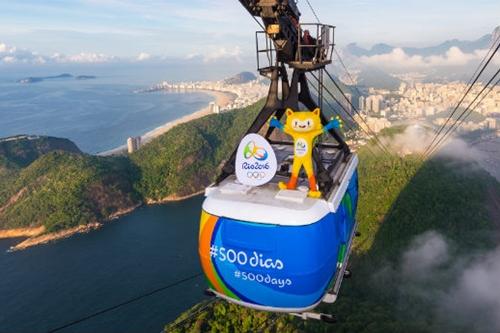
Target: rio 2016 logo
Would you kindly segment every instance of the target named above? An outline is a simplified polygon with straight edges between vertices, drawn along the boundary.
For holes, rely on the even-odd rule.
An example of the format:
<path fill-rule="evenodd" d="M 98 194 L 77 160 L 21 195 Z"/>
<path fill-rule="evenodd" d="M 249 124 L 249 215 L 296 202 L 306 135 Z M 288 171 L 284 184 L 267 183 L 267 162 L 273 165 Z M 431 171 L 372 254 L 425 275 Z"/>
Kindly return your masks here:
<path fill-rule="evenodd" d="M 235 164 L 235 171 L 238 182 L 248 186 L 260 186 L 266 184 L 273 178 L 276 173 L 277 167 L 277 163 L 276 156 L 272 147 L 268 141 L 263 137 L 255 133 L 249 133 L 240 142 L 237 152 Z"/>
<path fill-rule="evenodd" d="M 307 143 L 304 139 L 300 138 L 298 139 L 297 139 L 295 143 L 295 147 L 294 151 L 296 156 L 301 157 L 306 155 L 308 151 L 308 147 Z"/>
<path fill-rule="evenodd" d="M 245 147 L 243 153 L 245 159 L 249 159 L 253 157 L 257 160 L 259 161 L 263 161 L 267 159 L 268 155 L 267 151 L 263 148 L 257 146 L 254 141 L 250 141 Z"/>

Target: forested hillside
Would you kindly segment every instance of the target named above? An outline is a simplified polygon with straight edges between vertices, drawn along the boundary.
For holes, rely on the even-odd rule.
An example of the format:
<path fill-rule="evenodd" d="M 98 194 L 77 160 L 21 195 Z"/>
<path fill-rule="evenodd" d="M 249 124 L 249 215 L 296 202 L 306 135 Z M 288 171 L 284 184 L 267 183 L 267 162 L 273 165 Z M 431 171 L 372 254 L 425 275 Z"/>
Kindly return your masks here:
<path fill-rule="evenodd" d="M 473 162 L 446 158 L 436 158 L 422 165 L 417 158 L 410 156 L 403 158 L 371 155 L 363 148 L 360 153 L 360 198 L 358 216 L 360 236 L 355 241 L 351 264 L 352 278 L 345 280 L 337 303 L 330 305 L 321 305 L 319 311 L 336 314 L 339 322 L 333 326 L 320 322 L 303 320 L 284 314 L 272 314 L 245 309 L 222 301 L 216 301 L 201 312 L 197 306 L 183 314 L 174 322 L 166 326 L 165 331 L 170 332 L 385 332 L 481 332 L 472 324 L 466 323 L 455 326 L 459 322 L 439 312 L 441 303 L 433 295 L 452 294 L 457 272 L 450 272 L 454 262 L 472 261 L 470 253 L 480 254 L 493 248 L 498 238 L 498 227 L 494 222 L 494 213 L 491 209 L 493 199 L 500 196 L 500 184 Z M 422 238 L 427 239 L 424 248 L 431 246 L 430 260 L 447 260 L 428 271 L 429 277 L 417 270 L 425 258 L 412 262 L 407 262 L 413 253 L 412 246 Z M 444 258 L 440 246 L 443 238 L 450 243 L 448 257 Z"/>
<path fill-rule="evenodd" d="M 221 162 L 229 156 L 235 148 L 238 141 L 256 116 L 262 106 L 261 102 L 241 110 L 237 110 L 219 115 L 214 114 L 178 126 L 153 141 L 132 155 L 131 159 L 138 169 L 140 174 L 136 189 L 146 198 L 152 200 L 159 200 L 171 196 L 182 196 L 191 194 L 201 190 L 211 183 L 218 172 Z"/>
<path fill-rule="evenodd" d="M 214 180 L 222 161 L 231 153 L 239 139 L 256 115 L 263 102 L 245 108 L 218 115 L 211 115 L 178 126 L 154 140 L 132 155 L 120 157 L 100 157 L 83 154 L 70 140 L 47 137 L 20 138 L 16 140 L 0 141 L 0 230 L 16 228 L 45 226 L 47 232 L 60 230 L 84 224 L 103 221 L 117 214 L 128 210 L 144 202 L 160 201 L 166 198 L 193 194 L 203 189 Z"/>
<path fill-rule="evenodd" d="M 3 185 L 0 191 L 0 229 L 7 229 L 23 227 L 34 227 L 43 225 L 48 232 L 104 220 L 117 213 L 140 203 L 140 196 L 133 190 L 133 183 L 136 176 L 134 169 L 129 160 L 123 157 L 106 158 L 61 151 L 53 151 L 40 157 L 28 166 L 13 173 L 2 181 Z"/>

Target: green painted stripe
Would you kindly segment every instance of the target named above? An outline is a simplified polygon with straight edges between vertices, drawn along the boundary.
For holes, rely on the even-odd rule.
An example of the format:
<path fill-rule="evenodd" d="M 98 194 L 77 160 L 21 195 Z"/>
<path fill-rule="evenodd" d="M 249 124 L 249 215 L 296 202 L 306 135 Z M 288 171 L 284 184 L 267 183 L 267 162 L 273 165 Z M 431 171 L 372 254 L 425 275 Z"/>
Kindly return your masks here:
<path fill-rule="evenodd" d="M 240 300 L 241 299 L 230 290 L 228 289 L 226 285 L 218 274 L 212 262 L 212 268 L 215 274 L 214 274 L 217 280 L 217 281 L 222 288 L 225 295 L 235 299 L 238 300 Z M 215 288 L 214 290 L 216 290 Z"/>

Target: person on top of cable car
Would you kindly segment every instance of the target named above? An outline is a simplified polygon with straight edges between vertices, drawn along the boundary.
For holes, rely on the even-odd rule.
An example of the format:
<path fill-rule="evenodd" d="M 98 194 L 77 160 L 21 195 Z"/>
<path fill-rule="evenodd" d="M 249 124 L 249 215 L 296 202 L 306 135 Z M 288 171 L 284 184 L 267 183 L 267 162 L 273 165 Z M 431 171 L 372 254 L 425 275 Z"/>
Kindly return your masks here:
<path fill-rule="evenodd" d="M 303 35 L 301 39 L 301 44 L 306 47 L 302 47 L 302 61 L 312 61 L 315 55 L 317 40 L 311 36 L 309 30 L 304 30 L 304 31 Z"/>

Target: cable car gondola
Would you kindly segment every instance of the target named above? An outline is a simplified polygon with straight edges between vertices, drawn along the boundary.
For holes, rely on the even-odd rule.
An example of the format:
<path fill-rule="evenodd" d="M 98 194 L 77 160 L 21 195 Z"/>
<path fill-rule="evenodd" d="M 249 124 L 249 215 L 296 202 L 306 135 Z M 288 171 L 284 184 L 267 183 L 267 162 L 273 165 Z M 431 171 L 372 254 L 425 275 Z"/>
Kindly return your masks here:
<path fill-rule="evenodd" d="M 239 0 L 252 15 L 260 17 L 264 23 L 265 49 L 260 49 L 257 42 L 257 54 L 265 54 L 270 61 L 264 68 L 258 63 L 260 73 L 271 79 L 269 94 L 265 105 L 232 155 L 227 161 L 215 183 L 206 189 L 200 224 L 199 241 L 199 253 L 202 267 L 208 281 L 210 292 L 230 302 L 259 310 L 291 313 L 307 318 L 331 320 L 332 316 L 310 312 L 321 302 L 333 303 L 337 297 L 346 269 L 353 238 L 356 232 L 356 215 L 358 196 L 358 158 L 348 147 L 338 129 L 331 125 L 321 112 L 309 91 L 306 73 L 310 71 L 320 71 L 331 62 L 333 47 L 333 26 L 309 23 L 308 29 L 315 30 L 317 38 L 314 45 L 301 45 L 303 25 L 298 22 L 300 15 L 294 1 L 280 0 L 273 1 Z M 286 140 L 275 128 L 297 126 L 298 131 L 316 121 L 334 143 L 318 140 L 302 141 L 294 137 L 294 141 Z M 306 173 L 298 171 L 295 162 L 301 155 L 312 160 Z M 311 47 L 315 56 L 304 59 L 302 49 Z M 266 166 L 275 165 L 276 173 L 266 173 Z M 239 173 L 243 170 L 249 182 L 244 182 Z M 294 114 L 302 105 L 309 110 Z M 286 65 L 293 73 L 290 82 Z M 290 117 L 300 119 L 293 125 Z M 284 115 L 288 121 L 283 124 Z"/>

